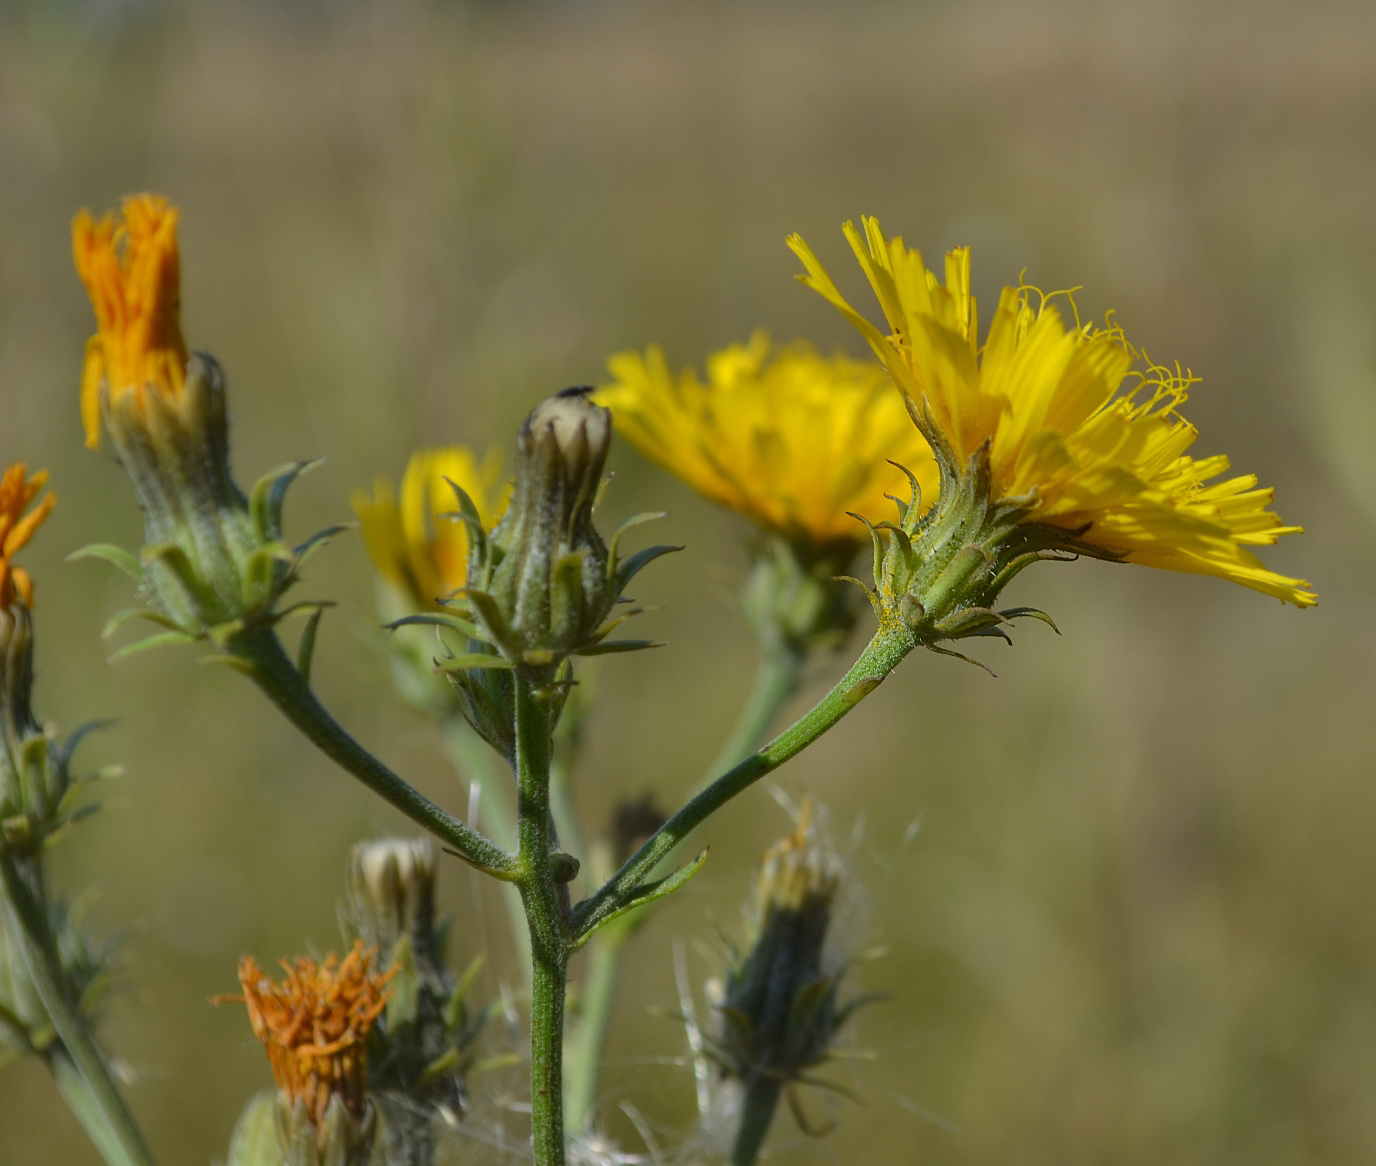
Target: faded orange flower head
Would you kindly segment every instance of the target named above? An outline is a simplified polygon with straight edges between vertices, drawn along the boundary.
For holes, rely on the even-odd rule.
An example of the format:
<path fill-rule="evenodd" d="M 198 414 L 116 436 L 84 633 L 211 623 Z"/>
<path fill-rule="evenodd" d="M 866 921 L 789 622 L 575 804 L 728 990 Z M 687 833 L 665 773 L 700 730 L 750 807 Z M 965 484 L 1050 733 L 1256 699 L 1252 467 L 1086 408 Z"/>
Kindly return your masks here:
<path fill-rule="evenodd" d="M 292 1104 L 303 1099 L 318 1130 L 322 1125 L 332 1097 L 338 1096 L 354 1118 L 363 1118 L 366 1098 L 365 1042 L 372 1025 L 386 1006 L 392 971 L 382 975 L 371 970 L 375 949 L 365 950 L 360 939 L 342 960 L 332 954 L 321 964 L 307 957 L 280 961 L 287 977 L 280 983 L 267 976 L 251 956 L 244 956 L 237 969 L 244 995 L 217 998 L 245 1002 L 254 1033 L 266 1047 L 277 1086 Z"/>
<path fill-rule="evenodd" d="M 98 331 L 87 343 L 81 390 L 81 410 L 88 448 L 98 447 L 100 434 L 100 394 L 105 384 L 112 400 L 123 394 L 156 392 L 175 398 L 183 389 L 188 355 L 180 324 L 180 280 L 176 209 L 162 196 L 143 194 L 125 198 L 118 218 L 112 212 L 97 221 L 83 209 L 72 222 L 75 266 L 92 302 Z"/>
<path fill-rule="evenodd" d="M 7 468 L 0 478 L 0 609 L 8 608 L 18 600 L 27 606 L 32 606 L 33 592 L 31 576 L 23 569 L 12 565 L 12 556 L 27 543 L 55 505 L 55 497 L 50 492 L 32 511 L 27 510 L 46 484 L 47 471 L 38 471 L 27 477 L 24 463 L 16 463 Z"/>

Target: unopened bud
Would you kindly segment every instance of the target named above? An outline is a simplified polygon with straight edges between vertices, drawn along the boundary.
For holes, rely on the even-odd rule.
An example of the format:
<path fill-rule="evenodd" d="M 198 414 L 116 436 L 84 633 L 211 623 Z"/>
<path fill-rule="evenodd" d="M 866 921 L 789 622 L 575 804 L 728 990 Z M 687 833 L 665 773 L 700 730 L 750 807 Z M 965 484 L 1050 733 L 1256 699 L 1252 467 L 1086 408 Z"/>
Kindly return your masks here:
<path fill-rule="evenodd" d="M 427 839 L 388 839 L 357 844 L 351 852 L 346 873 L 349 923 L 366 945 L 378 949 L 389 964 L 400 939 L 407 938 L 417 959 L 433 965 L 438 960 L 434 948 L 435 906 L 435 849 Z"/>
<path fill-rule="evenodd" d="M 720 1019 L 708 1050 L 731 1089 L 724 1090 L 725 1109 L 741 1120 L 736 1143 L 738 1154 L 746 1143 L 756 1151 L 766 1132 L 781 1087 L 808 1078 L 811 1069 L 827 1060 L 842 1025 L 856 1006 L 837 999 L 846 964 L 828 945 L 828 935 L 844 868 L 811 826 L 809 805 L 804 804 L 797 829 L 764 854 L 756 887 L 752 934 L 723 977 L 709 985 L 708 996 Z M 735 1160 L 754 1161 L 753 1154 Z M 744 1109 L 735 1108 L 744 1097 Z"/>
<path fill-rule="evenodd" d="M 530 414 L 519 431 L 516 446 L 514 491 L 508 510 L 490 537 L 498 558 L 486 588 L 505 617 L 512 640 L 531 662 L 563 656 L 590 642 L 616 599 L 608 567 L 608 551 L 592 522 L 592 508 L 600 485 L 611 438 L 611 412 L 587 400 L 588 389 L 568 390 L 542 403 Z"/>
<path fill-rule="evenodd" d="M 347 902 L 342 921 L 346 933 L 381 949 L 390 980 L 390 998 L 370 1034 L 369 1088 L 381 1112 L 381 1156 L 387 1162 L 427 1162 L 432 1159 L 437 1126 L 445 1114 L 461 1113 L 468 1099 L 464 1079 L 474 1063 L 470 1048 L 482 1026 L 482 1013 L 474 1018 L 465 1001 L 472 977 L 456 978 L 443 961 L 443 926 L 435 917 L 435 847 L 424 838 L 383 840 L 359 844 L 352 851 L 346 870 Z"/>

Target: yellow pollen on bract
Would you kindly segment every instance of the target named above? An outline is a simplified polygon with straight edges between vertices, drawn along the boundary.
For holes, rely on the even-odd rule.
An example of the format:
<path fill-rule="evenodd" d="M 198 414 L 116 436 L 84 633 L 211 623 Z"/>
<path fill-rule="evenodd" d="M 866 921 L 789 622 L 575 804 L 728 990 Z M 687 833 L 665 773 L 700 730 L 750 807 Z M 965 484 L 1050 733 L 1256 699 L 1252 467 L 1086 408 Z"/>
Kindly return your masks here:
<path fill-rule="evenodd" d="M 438 610 L 438 601 L 466 585 L 468 534 L 466 525 L 454 518 L 460 504 L 452 486 L 457 485 L 472 499 L 484 527 L 491 530 L 504 511 L 510 498 L 511 484 L 503 480 L 501 454 L 491 449 L 480 462 L 469 448 L 459 446 L 418 452 L 411 457 L 402 478 L 399 498 L 389 479 L 379 476 L 371 493 L 356 490 L 351 501 L 360 522 L 366 547 L 378 573 L 406 596 L 418 610 Z"/>
<path fill-rule="evenodd" d="M 74 218 L 72 230 L 75 266 L 90 298 L 97 321 L 97 333 L 88 341 L 82 375 L 81 410 L 88 448 L 99 445 L 101 386 L 107 386 L 112 401 L 123 394 L 155 392 L 174 397 L 180 393 L 185 382 L 187 351 L 180 327 L 180 280 L 176 209 L 160 196 L 145 194 L 125 198 L 119 216 L 110 213 L 97 221 L 84 209 Z"/>
<path fill-rule="evenodd" d="M 396 969 L 383 974 L 372 971 L 376 950 L 365 950 L 360 939 L 342 960 L 332 954 L 321 964 L 307 957 L 280 961 L 286 975 L 280 984 L 265 974 L 251 955 L 241 959 L 238 972 L 244 994 L 216 997 L 214 1002 L 237 1001 L 245 1003 L 254 1033 L 267 1050 L 277 1088 L 293 1103 L 303 1099 L 317 1128 L 322 1125 L 332 1097 L 338 1096 L 355 1119 L 363 1116 L 366 1098 L 366 1038 L 389 998 L 387 986 Z"/>
<path fill-rule="evenodd" d="M 1271 572 L 1249 549 L 1299 531 L 1268 509 L 1272 495 L 1249 476 L 1209 482 L 1229 468 L 1225 456 L 1196 459 L 1186 453 L 1198 433 L 1178 412 L 1195 377 L 1150 363 L 1127 341 L 1118 325 L 1081 324 L 1067 295 L 1075 326 L 1066 325 L 1056 299 L 1027 286 L 1004 288 L 981 349 L 966 247 L 947 253 L 944 284 L 900 238 L 886 239 L 876 219 L 865 218 L 863 235 L 849 222 L 843 229 L 885 313 L 888 331 L 884 333 L 849 304 L 801 237 L 788 239 L 807 271 L 798 278 L 838 308 L 864 335 L 895 382 L 949 443 L 960 465 L 988 441 L 993 497 L 1033 497 L 1026 520 L 1073 530 L 1083 542 L 1131 562 L 1229 579 L 1304 608 L 1318 602 L 1306 582 Z"/>
<path fill-rule="evenodd" d="M 638 450 L 705 496 L 736 511 L 766 529 L 815 548 L 865 538 L 865 530 L 848 512 L 878 521 L 891 513 L 890 493 L 907 500 L 911 485 L 893 461 L 915 473 L 925 492 L 934 491 L 938 480 L 930 449 L 913 426 L 879 365 L 842 356 L 823 357 L 803 340 L 775 348 L 764 331 L 755 332 L 748 343 L 730 346 L 707 358 L 705 381 L 691 367 L 674 377 L 659 347 L 616 355 L 608 361 L 613 382 L 599 389 L 595 399 L 612 409 L 618 428 Z"/>
<path fill-rule="evenodd" d="M 42 490 L 48 478 L 47 471 L 38 471 L 27 477 L 24 463 L 17 463 L 8 467 L 0 478 L 0 609 L 7 608 L 18 601 L 31 608 L 33 601 L 32 581 L 27 571 L 12 564 L 13 555 L 27 544 L 38 527 L 48 516 L 56 502 L 55 496 L 49 492 L 32 510 L 28 509 Z"/>

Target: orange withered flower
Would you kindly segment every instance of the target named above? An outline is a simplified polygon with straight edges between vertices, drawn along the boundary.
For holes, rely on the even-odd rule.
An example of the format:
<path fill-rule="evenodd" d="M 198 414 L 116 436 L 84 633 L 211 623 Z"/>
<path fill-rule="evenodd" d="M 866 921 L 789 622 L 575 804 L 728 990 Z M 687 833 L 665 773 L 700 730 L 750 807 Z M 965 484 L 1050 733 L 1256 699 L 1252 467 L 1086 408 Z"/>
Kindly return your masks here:
<path fill-rule="evenodd" d="M 112 404 L 125 394 L 136 394 L 141 406 L 150 392 L 175 399 L 184 388 L 188 355 L 180 324 L 180 264 L 176 230 L 177 210 L 163 197 L 145 194 L 125 198 L 119 217 L 109 213 L 97 221 L 84 209 L 73 221 L 73 248 L 76 267 L 90 297 L 97 321 L 97 333 L 87 343 L 81 390 L 81 410 L 88 448 L 99 445 L 102 385 L 106 387 Z"/>
<path fill-rule="evenodd" d="M 29 476 L 23 463 L 16 463 L 6 469 L 0 479 L 0 609 L 8 608 L 17 601 L 31 607 L 33 596 L 32 580 L 26 570 L 12 565 L 12 555 L 28 543 L 37 528 L 46 518 L 55 504 L 55 497 L 50 492 L 32 510 L 28 510 L 47 482 L 47 471 L 38 471 Z"/>
<path fill-rule="evenodd" d="M 218 998 L 245 1001 L 255 1035 L 266 1047 L 277 1087 L 290 1103 L 304 1102 L 317 1129 L 322 1129 L 331 1100 L 337 1096 L 355 1119 L 362 1119 L 366 1108 L 366 1037 L 390 996 L 387 987 L 394 972 L 380 973 L 371 970 L 377 949 L 365 949 L 360 939 L 343 959 L 331 954 L 322 964 L 304 956 L 280 962 L 287 976 L 280 984 L 264 973 L 252 956 L 241 959 L 238 972 L 244 995 Z"/>

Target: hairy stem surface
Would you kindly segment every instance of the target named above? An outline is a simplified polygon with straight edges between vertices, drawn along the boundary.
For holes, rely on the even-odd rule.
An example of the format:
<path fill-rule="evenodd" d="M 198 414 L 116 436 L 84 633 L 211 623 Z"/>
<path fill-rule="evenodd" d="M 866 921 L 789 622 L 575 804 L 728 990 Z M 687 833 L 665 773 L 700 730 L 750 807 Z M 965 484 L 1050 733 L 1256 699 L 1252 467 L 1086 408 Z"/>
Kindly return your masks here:
<path fill-rule="evenodd" d="M 519 839 L 518 880 L 529 928 L 532 956 L 531 1007 L 531 1092 L 533 1149 L 536 1166 L 564 1166 L 563 1061 L 564 1010 L 570 945 L 565 915 L 567 889 L 556 881 L 552 855 L 555 849 L 550 804 L 551 720 L 547 697 L 527 678 L 518 674 L 516 681 L 516 737 Z"/>
<path fill-rule="evenodd" d="M 911 634 L 902 628 L 881 627 L 843 678 L 818 703 L 769 744 L 712 782 L 671 817 L 595 895 L 579 905 L 574 914 L 574 935 L 582 936 L 630 902 L 654 867 L 703 822 L 726 803 L 821 737 L 882 681 L 914 646 Z"/>
<path fill-rule="evenodd" d="M 119 1091 L 106 1058 L 70 990 L 62 970 L 56 944 L 42 903 L 11 857 L 0 857 L 0 872 L 17 927 L 16 936 L 29 977 L 63 1047 L 49 1054 L 49 1062 L 64 1098 L 109 1166 L 153 1166 L 154 1159 Z"/>
<path fill-rule="evenodd" d="M 440 839 L 467 861 L 498 878 L 511 879 L 516 860 L 489 839 L 434 804 L 356 742 L 324 708 L 270 629 L 243 633 L 228 645 L 229 652 L 287 718 L 339 765 L 419 825 Z"/>
<path fill-rule="evenodd" d="M 782 1090 L 782 1083 L 778 1078 L 758 1074 L 746 1085 L 740 1120 L 730 1160 L 731 1166 L 754 1166 L 771 1125 Z"/>

